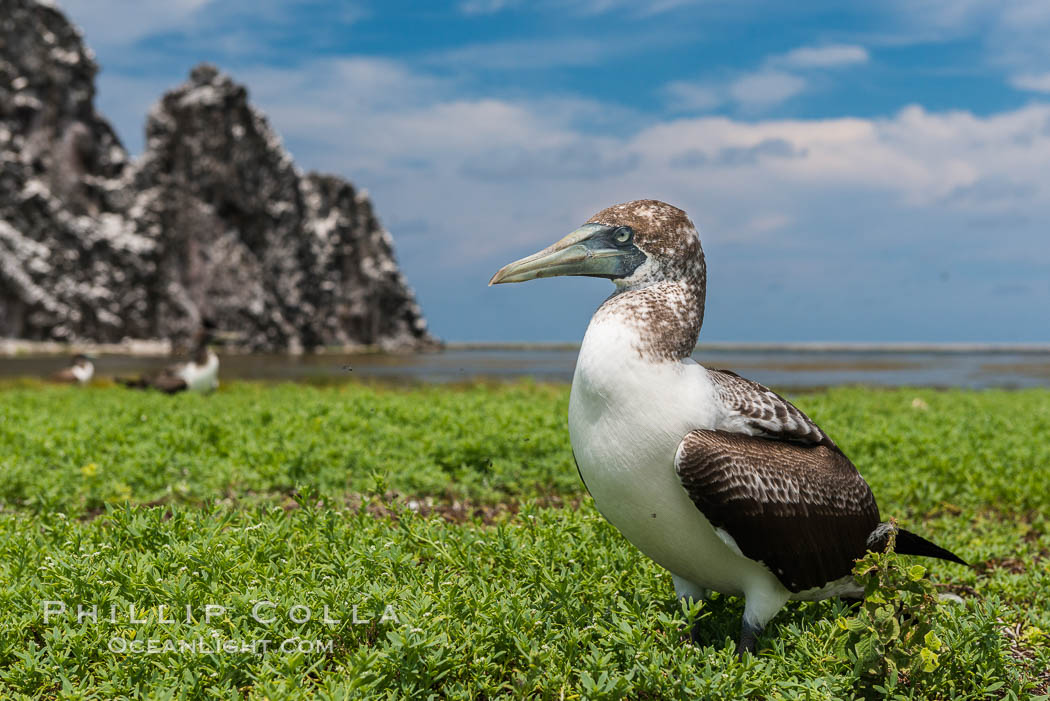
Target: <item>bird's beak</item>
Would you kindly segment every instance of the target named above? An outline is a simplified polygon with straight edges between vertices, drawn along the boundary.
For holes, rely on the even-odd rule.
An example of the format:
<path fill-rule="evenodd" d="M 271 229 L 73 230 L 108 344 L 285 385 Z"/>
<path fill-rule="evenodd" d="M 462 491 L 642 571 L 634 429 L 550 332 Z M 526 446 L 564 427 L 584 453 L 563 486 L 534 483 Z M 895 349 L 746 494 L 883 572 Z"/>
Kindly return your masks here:
<path fill-rule="evenodd" d="M 558 276 L 589 276 L 613 278 L 622 275 L 623 259 L 631 254 L 631 250 L 616 247 L 610 237 L 613 227 L 590 223 L 586 224 L 554 244 L 536 253 L 504 266 L 490 280 L 489 285 L 527 281 L 532 279 Z"/>

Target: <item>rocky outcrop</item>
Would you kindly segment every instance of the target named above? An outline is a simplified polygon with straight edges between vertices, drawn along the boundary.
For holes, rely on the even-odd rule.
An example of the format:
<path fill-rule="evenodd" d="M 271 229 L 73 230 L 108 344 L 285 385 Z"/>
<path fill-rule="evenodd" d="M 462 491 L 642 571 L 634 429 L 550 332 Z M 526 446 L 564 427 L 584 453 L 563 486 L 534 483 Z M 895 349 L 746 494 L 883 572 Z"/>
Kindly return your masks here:
<path fill-rule="evenodd" d="M 154 244 L 133 235 L 123 214 L 125 200 L 123 175 L 128 168 L 128 157 L 108 123 L 95 112 L 93 104 L 96 64 L 74 28 L 56 9 L 25 0 L 5 0 L 0 19 L 0 332 L 1 336 L 45 339 L 110 338 L 127 326 L 124 313 L 142 301 L 146 276 L 145 257 Z"/>
<path fill-rule="evenodd" d="M 197 66 L 184 84 L 165 94 L 149 113 L 144 154 L 132 164 L 108 123 L 93 110 L 95 63 L 76 31 L 57 10 L 34 0 L 4 0 L 11 10 L 0 17 L 0 336 L 45 340 L 111 342 L 126 338 L 188 339 L 205 315 L 227 330 L 239 332 L 250 349 L 295 351 L 326 346 L 377 346 L 390 349 L 415 348 L 433 343 L 421 313 L 395 262 L 390 234 L 380 226 L 367 196 L 339 177 L 300 173 L 263 115 L 250 105 L 247 90 L 210 65 Z"/>

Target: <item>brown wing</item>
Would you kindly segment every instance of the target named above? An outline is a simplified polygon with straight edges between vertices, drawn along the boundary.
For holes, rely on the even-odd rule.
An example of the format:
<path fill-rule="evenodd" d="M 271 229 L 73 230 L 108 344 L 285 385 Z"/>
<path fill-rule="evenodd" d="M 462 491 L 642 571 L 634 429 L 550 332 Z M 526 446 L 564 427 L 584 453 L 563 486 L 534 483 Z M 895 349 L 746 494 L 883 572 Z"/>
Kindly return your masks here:
<path fill-rule="evenodd" d="M 50 381 L 58 383 L 78 383 L 78 378 L 73 373 L 72 368 L 65 368 L 55 372 L 48 377 Z"/>
<path fill-rule="evenodd" d="M 721 431 L 696 430 L 688 434 L 679 446 L 675 467 L 682 484 L 696 506 L 714 526 L 726 530 L 746 557 L 763 562 L 789 590 L 796 592 L 826 584 L 849 574 L 856 560 L 866 552 L 866 539 L 879 523 L 877 506 L 871 491 L 852 463 L 838 449 L 824 445 L 805 445 Z"/>
<path fill-rule="evenodd" d="M 728 370 L 707 370 L 714 383 L 719 397 L 729 413 L 716 428 L 730 432 L 766 436 L 813 445 L 824 445 L 838 451 L 837 446 L 818 425 L 791 403 L 763 385 L 741 377 Z"/>
<path fill-rule="evenodd" d="M 115 382 L 131 389 L 154 389 L 171 394 L 187 390 L 188 386 L 184 379 L 175 373 L 175 368 L 165 368 L 153 375 L 145 375 L 135 378 L 116 377 Z"/>
<path fill-rule="evenodd" d="M 170 369 L 166 369 L 147 381 L 149 386 L 160 391 L 171 394 L 187 390 L 188 386 L 185 380 Z"/>

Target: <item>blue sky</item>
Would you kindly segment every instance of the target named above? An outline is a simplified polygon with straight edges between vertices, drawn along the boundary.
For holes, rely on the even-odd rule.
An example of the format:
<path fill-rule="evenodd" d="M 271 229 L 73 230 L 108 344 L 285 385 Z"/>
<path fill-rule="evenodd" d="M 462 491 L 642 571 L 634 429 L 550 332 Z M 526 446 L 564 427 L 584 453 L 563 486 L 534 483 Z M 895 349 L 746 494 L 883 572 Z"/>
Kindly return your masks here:
<path fill-rule="evenodd" d="M 636 198 L 659 198 L 685 208 L 699 228 L 709 265 L 708 309 L 702 341 L 971 341 L 1034 342 L 1050 340 L 1050 46 L 1050 5 L 1042 0 L 894 0 L 878 3 L 659 0 L 647 3 L 612 0 L 463 0 L 459 2 L 214 0 L 58 0 L 84 32 L 101 65 L 98 103 L 133 154 L 140 151 L 148 106 L 200 61 L 212 61 L 246 85 L 302 168 L 339 173 L 370 192 L 434 332 L 447 340 L 577 340 L 611 286 L 603 280 L 568 279 L 486 288 L 495 269 L 559 238 L 605 206 Z"/>

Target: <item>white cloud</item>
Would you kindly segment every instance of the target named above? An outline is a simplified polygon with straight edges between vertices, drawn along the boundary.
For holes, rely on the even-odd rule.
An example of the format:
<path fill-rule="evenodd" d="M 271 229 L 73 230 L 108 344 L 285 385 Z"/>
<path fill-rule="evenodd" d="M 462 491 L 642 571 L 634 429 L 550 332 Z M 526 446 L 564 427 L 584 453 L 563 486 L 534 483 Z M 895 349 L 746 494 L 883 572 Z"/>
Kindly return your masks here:
<path fill-rule="evenodd" d="M 746 113 L 757 113 L 773 107 L 805 91 L 808 85 L 806 79 L 794 73 L 771 69 L 762 69 L 754 72 L 741 74 L 731 79 L 718 82 L 709 80 L 691 81 L 673 81 L 663 86 L 661 91 L 668 108 L 675 113 L 698 113 L 709 112 L 728 103 Z"/>
<path fill-rule="evenodd" d="M 1038 73 L 1050 63 L 1050 43 L 1045 38 L 1050 35 L 1050 4 L 1042 0 L 895 0 L 884 6 L 890 9 L 899 25 L 899 33 L 904 39 L 912 35 L 916 41 L 942 41 L 966 37 L 975 37 L 984 45 L 989 62 L 995 66 L 1008 69 L 1013 73 L 1030 72 Z"/>
<path fill-rule="evenodd" d="M 724 240 L 736 231 L 769 236 L 791 228 L 806 237 L 822 230 L 813 213 L 850 193 L 898 212 L 918 209 L 935 218 L 951 213 L 995 218 L 1008 214 L 1044 221 L 1050 210 L 1050 184 L 1045 181 L 1045 164 L 1050 161 L 1050 104 L 985 116 L 960 111 L 933 113 L 915 105 L 882 119 L 765 120 L 745 121 L 716 116 L 650 121 L 638 129 L 578 127 L 605 108 L 589 101 L 555 98 L 510 100 L 484 95 L 470 96 L 457 82 L 415 71 L 398 62 L 369 58 L 324 59 L 288 69 L 259 68 L 234 71 L 234 78 L 250 85 L 253 101 L 266 112 L 303 167 L 339 172 L 377 193 L 381 213 L 397 222 L 424 222 L 431 234 L 447 237 L 442 250 L 458 263 L 515 247 L 515 242 L 489 235 L 513 220 L 532 243 L 541 243 L 560 221 L 586 216 L 613 200 L 654 195 L 682 203 L 713 225 L 714 236 Z M 736 83 L 735 97 L 751 105 L 789 97 L 805 86 L 784 76 Z M 101 88 L 111 114 L 134 112 L 117 104 L 122 94 L 140 110 L 149 87 L 132 81 L 109 83 L 104 77 Z"/>
<path fill-rule="evenodd" d="M 787 53 L 766 58 L 758 69 L 719 81 L 708 79 L 693 81 L 679 80 L 663 85 L 662 93 L 669 108 L 675 112 L 706 112 L 729 103 L 748 113 L 760 112 L 799 95 L 810 88 L 809 74 L 814 70 L 840 68 L 866 63 L 870 59 L 867 50 L 860 45 L 830 44 L 832 45 L 799 47 Z"/>
<path fill-rule="evenodd" d="M 751 110 L 766 108 L 796 96 L 806 88 L 806 80 L 796 74 L 773 70 L 764 70 L 745 75 L 735 80 L 729 87 L 729 95 L 745 109 Z"/>
<path fill-rule="evenodd" d="M 515 103 L 484 97 L 474 99 L 458 97 L 455 82 L 412 71 L 397 62 L 368 58 L 320 60 L 291 69 L 248 69 L 233 76 L 253 87 L 253 98 L 286 133 L 313 142 L 334 142 L 353 149 L 357 158 L 365 158 L 370 167 L 381 167 L 386 157 L 440 159 L 447 155 L 473 153 L 475 149 L 529 143 L 535 145 L 553 145 L 562 137 L 549 118 Z"/>
<path fill-rule="evenodd" d="M 757 239 L 763 238 L 768 239 L 768 234 L 784 229 L 792 224 L 793 218 L 785 214 L 777 212 L 768 212 L 753 216 L 748 220 L 740 233 L 742 234 L 741 238 L 746 237 L 749 235 Z"/>
<path fill-rule="evenodd" d="M 997 6 L 1001 3 L 985 0 L 897 0 L 894 6 L 904 20 L 916 25 L 925 26 L 948 32 L 968 31 L 975 23 L 986 22 L 998 13 Z"/>
<path fill-rule="evenodd" d="M 290 108 L 297 116 L 296 123 L 305 122 L 321 125 L 330 121 L 344 125 L 357 114 L 366 115 L 406 110 L 418 105 L 431 104 L 442 95 L 454 92 L 454 83 L 437 77 L 412 71 L 399 62 L 378 58 L 352 56 L 314 61 L 307 64 L 285 68 L 263 67 L 248 68 L 233 72 L 234 79 L 249 85 L 256 100 L 264 104 L 270 103 L 273 108 Z"/>
<path fill-rule="evenodd" d="M 785 54 L 780 60 L 784 65 L 800 69 L 815 68 L 834 68 L 865 63 L 869 60 L 869 53 L 863 46 L 853 45 L 835 44 L 816 47 L 799 47 Z"/>
<path fill-rule="evenodd" d="M 461 12 L 468 15 L 493 14 L 517 5 L 517 0 L 464 0 L 458 5 Z"/>
<path fill-rule="evenodd" d="M 916 105 L 879 119 L 737 119 L 721 116 L 656 119 L 634 128 L 637 115 L 595 130 L 592 116 L 610 108 L 586 100 L 545 97 L 514 99 L 472 93 L 464 84 L 386 60 L 350 57 L 320 60 L 287 69 L 259 68 L 234 71 L 234 78 L 250 85 L 253 101 L 265 111 L 301 166 L 340 173 L 371 192 L 384 223 L 393 231 L 406 272 L 424 301 L 443 300 L 454 328 L 474 329 L 452 315 L 474 301 L 467 292 L 454 293 L 476 278 L 479 292 L 497 265 L 546 245 L 607 204 L 651 196 L 685 207 L 699 226 L 711 260 L 713 310 L 740 306 L 802 338 L 820 331 L 810 319 L 836 324 L 826 315 L 876 306 L 888 316 L 881 328 L 898 328 L 895 314 L 915 316 L 914 306 L 879 297 L 892 285 L 924 298 L 939 316 L 912 323 L 921 334 L 930 322 L 962 328 L 984 299 L 982 289 L 967 283 L 938 298 L 914 280 L 991 261 L 1019 285 L 1032 281 L 1019 272 L 1050 264 L 1042 223 L 1050 219 L 1050 185 L 1044 175 L 1050 156 L 1050 105 L 1039 104 L 983 117 L 962 111 L 931 112 Z M 724 94 L 752 105 L 793 96 L 806 85 L 773 74 L 771 80 L 734 83 L 738 94 Z M 551 322 L 539 301 L 564 288 L 538 286 L 509 295 L 505 313 L 540 328 Z M 746 286 L 756 276 L 825 305 L 821 314 L 803 310 L 789 297 Z M 715 311 L 710 320 L 713 334 L 729 322 Z M 987 312 L 1005 331 L 1012 316 Z M 133 83 L 127 91 L 136 101 L 145 90 Z M 833 288 L 835 304 L 820 302 Z"/>
<path fill-rule="evenodd" d="M 255 87 L 253 94 L 304 165 L 337 171 L 372 189 L 390 222 L 424 222 L 430 236 L 441 236 L 443 254 L 460 266 L 496 253 L 519 251 L 523 240 L 491 236 L 513 224 L 529 244 L 541 244 L 561 227 L 616 200 L 652 195 L 681 203 L 711 227 L 714 241 L 731 241 L 735 234 L 766 238 L 794 231 L 800 246 L 825 231 L 818 212 L 856 199 L 887 214 L 917 211 L 932 219 L 966 216 L 992 217 L 1050 211 L 1050 187 L 1042 176 L 1050 156 L 1050 106 L 1040 105 L 984 117 L 964 112 L 931 113 L 916 105 L 881 119 L 774 120 L 744 121 L 715 116 L 654 122 L 616 137 L 573 126 L 580 114 L 600 107 L 559 100 L 518 100 L 459 96 L 455 85 L 387 61 L 344 59 L 318 62 L 284 73 L 268 69 L 236 75 Z M 750 85 L 737 97 L 752 103 L 797 94 L 800 85 L 775 79 Z M 901 244 L 918 233 L 910 229 L 895 235 Z"/>
<path fill-rule="evenodd" d="M 610 52 L 609 43 L 590 38 L 580 37 L 576 38 L 538 38 L 479 44 L 470 44 L 433 55 L 428 60 L 430 64 L 465 68 L 473 70 L 543 69 L 561 66 L 594 65 Z"/>
<path fill-rule="evenodd" d="M 689 5 L 698 4 L 701 0 L 649 0 L 645 2 L 637 2 L 633 0 L 550 0 L 526 3 L 521 0 L 462 0 L 458 7 L 463 14 L 469 15 L 492 14 L 514 8 L 523 7 L 550 9 L 560 12 L 569 12 L 579 15 L 595 15 L 624 10 L 635 16 L 649 16 L 662 14 Z"/>
<path fill-rule="evenodd" d="M 726 98 L 719 86 L 689 81 L 674 81 L 664 86 L 663 93 L 671 109 L 677 112 L 703 112 L 711 110 L 719 106 L 725 102 Z"/>
<path fill-rule="evenodd" d="M 649 16 L 661 14 L 690 5 L 699 4 L 702 0 L 649 0 L 645 2 L 638 2 L 634 0 L 571 0 L 570 4 L 574 5 L 582 12 L 586 14 L 598 14 L 621 9 L 627 9 L 639 16 Z"/>
<path fill-rule="evenodd" d="M 124 0 L 58 0 L 61 7 L 81 29 L 92 46 L 129 45 L 143 38 L 159 32 L 175 30 L 186 23 L 213 0 L 166 0 L 162 2 L 140 2 Z"/>
<path fill-rule="evenodd" d="M 1024 74 L 1016 76 L 1011 79 L 1011 84 L 1015 87 L 1022 90 L 1034 92 L 1050 93 L 1050 72 L 1039 74 Z"/>
<path fill-rule="evenodd" d="M 176 36 L 184 53 L 206 56 L 211 60 L 227 59 L 250 55 L 267 55 L 273 45 L 294 35 L 301 27 L 296 20 L 302 17 L 300 4 L 278 0 L 56 0 L 73 23 L 82 28 L 88 44 L 107 57 L 106 68 L 125 65 L 141 74 L 145 58 L 151 68 L 163 66 L 166 56 L 150 56 L 148 39 L 163 35 Z M 349 0 L 338 3 L 313 3 L 310 8 L 314 24 L 308 28 L 313 41 L 319 42 L 368 16 L 368 10 L 357 3 Z"/>

